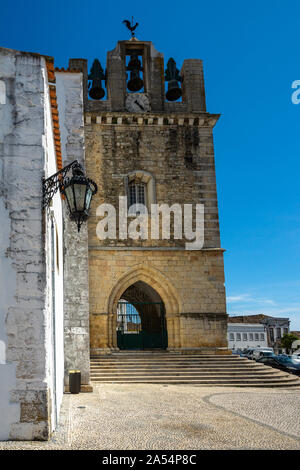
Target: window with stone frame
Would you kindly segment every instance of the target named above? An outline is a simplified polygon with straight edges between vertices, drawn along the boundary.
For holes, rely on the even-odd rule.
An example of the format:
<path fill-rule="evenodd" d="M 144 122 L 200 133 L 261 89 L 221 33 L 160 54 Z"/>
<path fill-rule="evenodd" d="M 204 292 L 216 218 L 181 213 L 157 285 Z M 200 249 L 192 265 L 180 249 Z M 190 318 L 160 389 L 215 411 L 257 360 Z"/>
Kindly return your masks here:
<path fill-rule="evenodd" d="M 229 339 L 230 341 L 234 341 L 234 333 L 230 333 L 229 335 Z"/>
<path fill-rule="evenodd" d="M 151 204 L 156 204 L 156 197 L 155 184 L 154 177 L 148 172 L 141 170 L 137 170 L 128 174 L 125 179 L 126 192 L 128 207 L 128 211 L 129 215 L 136 215 L 136 212 L 132 206 L 136 204 L 142 204 L 146 207 L 149 214 L 151 209 Z M 144 212 L 146 213 L 146 209 Z"/>
<path fill-rule="evenodd" d="M 237 333 L 236 335 L 236 339 L 237 341 L 241 341 L 241 333 Z"/>
<path fill-rule="evenodd" d="M 254 339 L 253 333 L 249 333 L 249 341 L 253 341 Z"/>
<path fill-rule="evenodd" d="M 276 329 L 276 333 L 277 339 L 280 339 L 281 337 L 281 328 L 279 327 L 277 328 Z"/>
<path fill-rule="evenodd" d="M 264 341 L 265 339 L 265 334 L 264 333 L 260 333 L 260 341 Z"/>
<path fill-rule="evenodd" d="M 147 205 L 146 196 L 146 187 L 145 183 L 139 183 L 132 181 L 129 185 L 129 206 L 131 206 L 135 204 L 140 204 Z"/>
<path fill-rule="evenodd" d="M 255 341 L 259 341 L 259 334 L 257 333 L 255 333 Z"/>
<path fill-rule="evenodd" d="M 129 215 L 131 215 L 142 214 L 147 213 L 147 190 L 146 185 L 145 183 L 137 182 L 134 181 L 129 184 L 129 212 L 128 210 Z M 138 204 L 142 206 L 138 207 L 138 212 L 136 205 Z"/>

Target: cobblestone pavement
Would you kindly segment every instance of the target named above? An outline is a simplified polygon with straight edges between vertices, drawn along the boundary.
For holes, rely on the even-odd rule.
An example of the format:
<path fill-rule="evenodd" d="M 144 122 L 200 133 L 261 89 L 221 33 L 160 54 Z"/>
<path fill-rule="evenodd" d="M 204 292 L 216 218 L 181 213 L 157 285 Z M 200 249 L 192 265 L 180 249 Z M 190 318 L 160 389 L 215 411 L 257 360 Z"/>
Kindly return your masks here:
<path fill-rule="evenodd" d="M 298 438 L 300 437 L 300 392 L 292 394 L 276 393 L 271 394 L 261 393 L 255 393 L 255 404 L 253 401 L 253 394 L 249 393 L 221 394 L 215 395 L 208 397 L 208 401 L 213 404 L 217 405 L 246 418 L 251 419 L 262 424 L 269 426 L 282 432 Z"/>
<path fill-rule="evenodd" d="M 38 449 L 42 450 L 59 449 L 96 449 L 100 450 L 129 449 L 163 450 L 198 449 L 300 449 L 300 390 L 249 389 L 200 387 L 185 385 L 149 385 L 143 384 L 135 385 L 105 384 L 94 387 L 94 392 L 75 395 L 65 394 L 60 425 L 49 442 L 0 442 L 0 449 Z"/>

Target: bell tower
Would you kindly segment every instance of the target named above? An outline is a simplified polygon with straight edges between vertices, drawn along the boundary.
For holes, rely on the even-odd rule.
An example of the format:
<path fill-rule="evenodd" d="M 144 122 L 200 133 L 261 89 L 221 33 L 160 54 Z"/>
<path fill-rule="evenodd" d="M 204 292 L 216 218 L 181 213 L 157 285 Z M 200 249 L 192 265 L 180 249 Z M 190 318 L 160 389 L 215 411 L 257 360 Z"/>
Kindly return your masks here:
<path fill-rule="evenodd" d="M 204 80 L 202 59 L 185 59 L 179 74 L 173 57 L 169 59 L 164 73 L 164 58 L 162 53 L 158 52 L 150 41 L 138 41 L 135 37 L 130 40 L 119 41 L 115 49 L 107 53 L 107 65 L 105 75 L 98 60 L 96 59 L 88 75 L 87 68 L 87 61 L 83 59 L 70 59 L 69 68 L 81 70 L 84 76 L 84 99 L 86 112 L 91 111 L 104 111 L 121 112 L 127 111 L 126 99 L 130 93 L 137 93 L 145 95 L 150 105 L 146 112 L 163 113 L 181 112 L 206 113 Z M 106 99 L 104 99 L 105 92 L 100 80 L 105 80 L 106 86 Z M 168 82 L 168 92 L 164 91 L 166 82 Z M 90 80 L 90 90 L 86 86 Z M 100 97 L 94 95 L 96 89 Z M 176 100 L 182 97 L 181 101 Z"/>
<path fill-rule="evenodd" d="M 107 53 L 106 71 L 97 60 L 88 70 L 86 60 L 72 59 L 69 66 L 82 71 L 85 126 L 85 156 L 87 173 L 97 182 L 98 192 L 92 202 L 90 218 L 88 224 L 90 330 L 91 353 L 95 355 L 126 348 L 149 349 L 157 347 L 181 353 L 227 353 L 227 320 L 224 281 L 223 252 L 220 240 L 213 143 L 213 128 L 220 116 L 206 111 L 203 65 L 201 59 L 185 59 L 180 69 L 173 58 L 164 59 L 163 54 L 157 51 L 150 41 L 140 41 L 134 37 L 118 42 L 115 48 Z M 174 206 L 189 205 L 193 207 L 201 203 L 204 208 L 204 242 L 199 250 L 186 244 L 186 237 L 176 236 Z M 154 237 L 150 227 L 153 216 L 150 210 L 156 204 L 170 207 L 171 229 L 168 237 Z M 133 219 L 131 208 L 136 203 L 144 204 L 147 214 L 147 237 L 128 238 L 128 228 Z M 104 203 L 113 206 L 116 212 L 115 237 L 99 238 L 99 224 L 105 214 L 100 208 Z M 125 328 L 120 319 L 126 313 L 125 302 L 131 302 L 140 318 L 135 344 L 133 334 L 126 340 L 126 332 L 134 324 L 127 319 Z M 127 197 L 126 215 L 128 216 L 125 229 L 121 225 L 119 197 Z M 137 306 L 142 304 L 161 305 L 152 309 Z"/>

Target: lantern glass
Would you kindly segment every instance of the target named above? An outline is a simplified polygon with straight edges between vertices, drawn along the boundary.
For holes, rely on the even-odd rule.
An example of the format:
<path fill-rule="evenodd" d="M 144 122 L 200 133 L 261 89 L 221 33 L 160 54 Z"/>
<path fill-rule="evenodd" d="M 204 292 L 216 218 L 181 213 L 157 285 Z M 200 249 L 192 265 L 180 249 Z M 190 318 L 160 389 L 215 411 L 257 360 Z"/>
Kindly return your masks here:
<path fill-rule="evenodd" d="M 75 202 L 73 189 L 73 185 L 71 185 L 66 188 L 65 189 L 65 193 L 69 207 L 71 213 L 75 212 Z"/>
<path fill-rule="evenodd" d="M 91 187 L 90 185 L 87 189 L 86 196 L 86 201 L 85 203 L 86 211 L 89 211 L 91 200 L 93 192 Z"/>
<path fill-rule="evenodd" d="M 76 205 L 76 211 L 79 212 L 84 212 L 85 208 L 85 199 L 86 191 L 87 187 L 85 183 L 81 184 L 76 183 L 75 185 L 74 183 L 74 190 Z"/>

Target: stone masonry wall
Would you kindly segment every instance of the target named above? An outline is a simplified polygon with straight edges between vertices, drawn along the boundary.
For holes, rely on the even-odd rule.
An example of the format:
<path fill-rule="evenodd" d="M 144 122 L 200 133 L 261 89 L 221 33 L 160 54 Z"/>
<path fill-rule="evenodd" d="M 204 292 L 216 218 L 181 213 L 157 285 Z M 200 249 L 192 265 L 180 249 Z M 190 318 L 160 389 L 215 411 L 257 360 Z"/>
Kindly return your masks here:
<path fill-rule="evenodd" d="M 152 118 L 153 123 L 148 124 L 150 117 L 145 118 L 135 117 L 143 122 L 139 123 L 134 121 L 135 116 L 130 115 L 131 123 L 125 115 L 121 118 L 116 116 L 102 115 L 101 120 L 102 124 L 97 124 L 97 116 L 87 114 L 85 127 L 86 145 L 86 159 L 87 171 L 96 182 L 99 189 L 92 203 L 91 216 L 89 222 L 89 244 L 93 246 L 165 246 L 182 247 L 186 244 L 184 240 L 160 240 L 134 241 L 130 239 L 113 241 L 108 240 L 100 241 L 96 235 L 96 226 L 99 220 L 95 214 L 97 206 L 104 202 L 112 204 L 117 208 L 119 203 L 118 198 L 127 194 L 124 179 L 130 172 L 137 170 L 143 170 L 151 173 L 154 177 L 156 190 L 156 203 L 161 204 L 191 204 L 201 203 L 205 204 L 204 217 L 205 248 L 220 248 L 220 241 L 213 144 L 212 123 L 206 118 L 200 119 L 192 115 L 188 118 L 182 119 L 182 125 L 178 123 L 169 124 L 169 118 L 161 117 Z M 108 124 L 109 120 L 115 120 L 116 124 Z M 117 119 L 122 119 L 122 124 L 117 124 Z"/>
<path fill-rule="evenodd" d="M 64 348 L 65 354 L 65 386 L 69 384 L 68 373 L 70 369 L 81 369 L 82 384 L 89 384 L 89 312 L 88 245 L 87 224 L 82 225 L 80 233 L 78 233 L 76 224 L 70 221 L 66 205 L 64 205 L 64 331 L 65 344 Z M 74 73 L 56 72 L 56 88 L 60 121 L 63 167 L 77 159 L 85 168 L 85 153 L 83 107 L 82 73 Z"/>
<path fill-rule="evenodd" d="M 115 312 L 110 311 L 110 303 L 112 294 L 118 285 L 122 286 L 123 278 L 130 273 L 130 278 L 134 279 L 137 272 L 137 278 L 144 275 L 140 279 L 150 283 L 153 288 L 159 293 L 165 305 L 169 343 L 169 348 L 185 348 L 226 347 L 226 311 L 224 285 L 224 274 L 222 253 L 217 251 L 197 251 L 135 250 L 97 250 L 91 249 L 89 266 L 90 280 L 91 347 L 93 352 L 113 346 L 108 318 Z"/>

